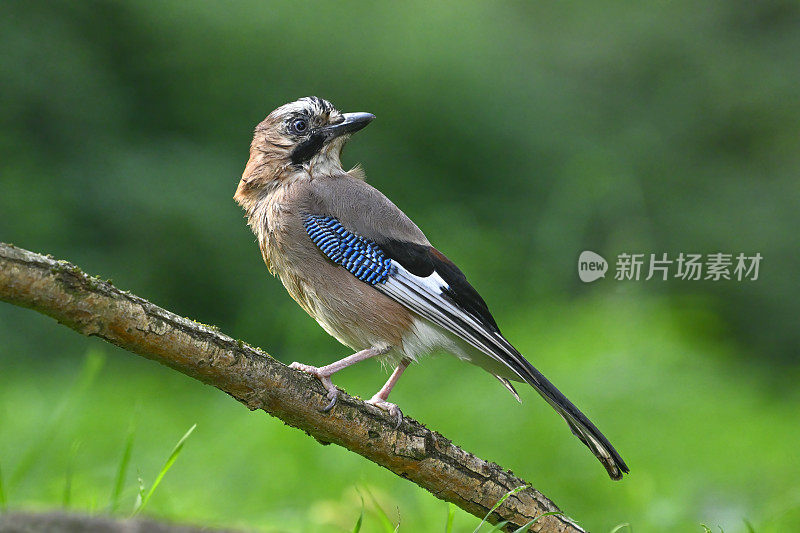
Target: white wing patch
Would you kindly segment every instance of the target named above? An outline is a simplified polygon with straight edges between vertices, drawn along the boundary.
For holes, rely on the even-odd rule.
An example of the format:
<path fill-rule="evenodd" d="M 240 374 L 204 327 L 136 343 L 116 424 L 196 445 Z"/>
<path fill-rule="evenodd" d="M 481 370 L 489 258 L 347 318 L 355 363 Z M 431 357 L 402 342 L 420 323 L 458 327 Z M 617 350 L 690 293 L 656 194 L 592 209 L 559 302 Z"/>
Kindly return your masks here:
<path fill-rule="evenodd" d="M 474 317 L 462 309 L 447 296 L 445 291 L 450 287 L 436 271 L 426 277 L 417 276 L 411 273 L 396 261 L 392 261 L 391 273 L 387 281 L 375 285 L 376 289 L 384 293 L 426 319 L 463 339 L 472 346 L 514 372 L 522 381 L 527 381 L 531 378 L 522 374 L 515 366 L 525 368 L 521 362 L 517 365 L 509 364 L 509 359 L 515 362 L 518 356 L 516 350 L 498 333 L 487 328 Z M 498 353 L 505 355 L 508 359 L 501 357 Z"/>

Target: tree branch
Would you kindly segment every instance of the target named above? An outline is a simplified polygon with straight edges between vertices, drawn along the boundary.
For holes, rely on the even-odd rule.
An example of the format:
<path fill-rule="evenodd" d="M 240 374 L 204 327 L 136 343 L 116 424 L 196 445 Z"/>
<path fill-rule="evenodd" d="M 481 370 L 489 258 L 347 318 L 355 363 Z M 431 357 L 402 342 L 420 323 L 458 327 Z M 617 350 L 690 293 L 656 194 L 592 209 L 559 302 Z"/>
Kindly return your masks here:
<path fill-rule="evenodd" d="M 480 519 L 508 492 L 528 483 L 493 463 L 485 461 L 463 450 L 441 435 L 406 417 L 398 430 L 393 429 L 396 421 L 383 411 L 343 393 L 332 413 L 322 413 L 319 408 L 325 404 L 324 390 L 317 379 L 287 367 L 260 350 L 227 336 L 212 328 L 178 316 L 128 292 L 121 291 L 109 283 L 87 275 L 74 265 L 0 243 L 0 300 L 39 311 L 82 334 L 99 337 L 117 346 L 166 365 L 229 394 L 252 410 L 260 409 L 303 431 L 323 443 L 335 443 L 378 464 L 426 489 L 438 498 L 451 502 Z M 492 524 L 507 519 L 512 530 L 547 512 L 559 511 L 555 504 L 534 488 L 528 488 L 508 498 L 490 517 Z M 576 533 L 585 531 L 564 515 L 548 515 L 541 518 L 532 526 L 531 531 Z"/>

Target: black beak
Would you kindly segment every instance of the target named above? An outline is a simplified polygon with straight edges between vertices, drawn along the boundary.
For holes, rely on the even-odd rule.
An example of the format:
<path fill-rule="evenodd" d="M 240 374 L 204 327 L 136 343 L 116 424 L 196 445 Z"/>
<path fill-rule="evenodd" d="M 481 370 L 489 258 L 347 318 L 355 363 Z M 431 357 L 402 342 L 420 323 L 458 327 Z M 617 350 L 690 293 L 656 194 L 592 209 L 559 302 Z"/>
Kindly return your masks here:
<path fill-rule="evenodd" d="M 346 113 L 342 115 L 344 120 L 336 124 L 321 128 L 320 132 L 326 135 L 329 140 L 343 135 L 355 133 L 369 124 L 376 116 L 370 113 L 359 112 L 357 113 Z"/>

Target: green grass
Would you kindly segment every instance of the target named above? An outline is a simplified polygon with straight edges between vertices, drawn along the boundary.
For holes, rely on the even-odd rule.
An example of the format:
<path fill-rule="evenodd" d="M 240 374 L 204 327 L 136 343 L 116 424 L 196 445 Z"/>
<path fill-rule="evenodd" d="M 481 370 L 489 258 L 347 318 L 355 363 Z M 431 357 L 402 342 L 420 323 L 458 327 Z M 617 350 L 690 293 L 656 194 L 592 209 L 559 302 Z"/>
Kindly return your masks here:
<path fill-rule="evenodd" d="M 448 505 L 448 511 L 446 524 L 445 529 L 445 533 L 452 533 L 454 518 L 455 518 L 456 506 L 450 502 Z"/>
<path fill-rule="evenodd" d="M 393 533 L 399 529 L 399 521 L 396 526 L 392 521 L 369 489 L 365 489 L 371 500 L 377 518 L 384 533 Z"/>
<path fill-rule="evenodd" d="M 74 464 L 76 456 L 80 447 L 80 441 L 73 442 L 69 453 L 65 477 L 64 488 L 62 502 L 62 507 L 68 510 L 71 506 L 72 500 L 72 487 Z"/>
<path fill-rule="evenodd" d="M 354 527 L 352 531 L 352 533 L 359 533 L 363 524 L 364 516 L 364 509 L 365 511 L 363 496 L 361 499 L 361 510 L 358 518 Z"/>
<path fill-rule="evenodd" d="M 565 393 L 581 406 L 618 447 L 633 471 L 623 482 L 609 482 L 604 470 L 533 391 L 522 391 L 522 407 L 483 372 L 447 357 L 437 357 L 411 368 L 392 396 L 408 414 L 443 433 L 468 450 L 513 470 L 555 501 L 567 514 L 592 531 L 610 531 L 625 522 L 635 531 L 700 531 L 699 523 L 731 533 L 746 531 L 745 518 L 760 533 L 800 529 L 800 492 L 796 479 L 798 429 L 796 375 L 763 376 L 721 338 L 698 338 L 677 315 L 651 301 L 632 306 L 592 301 L 583 306 L 556 307 L 503 319 L 505 332 Z M 148 505 L 140 511 L 153 517 L 212 526 L 242 527 L 262 531 L 352 531 L 382 533 L 390 530 L 472 532 L 479 521 L 404 480 L 337 446 L 324 446 L 260 412 L 249 412 L 227 395 L 146 360 L 89 339 L 90 357 L 65 352 L 56 364 L 0 352 L 0 507 L 44 509 L 68 504 L 71 509 L 128 515 L 139 497 Z M 377 365 L 368 362 L 343 372 L 336 382 L 354 394 L 368 395 L 385 380 Z M 197 423 L 196 431 L 167 454 L 178 434 Z M 143 479 L 159 481 L 140 491 L 131 471 Z M 290 353 L 286 359 L 315 360 L 313 354 Z M 365 507 L 355 487 L 365 492 Z"/>
<path fill-rule="evenodd" d="M 32 467 L 41 460 L 70 413 L 83 398 L 87 391 L 95 381 L 104 365 L 105 359 L 104 353 L 98 349 L 92 349 L 87 352 L 79 371 L 72 384 L 62 394 L 54 409 L 36 420 L 38 428 L 38 436 L 26 450 L 9 477 L 8 486 L 9 491 L 13 490 L 22 479 L 27 476 Z"/>
<path fill-rule="evenodd" d="M 155 479 L 149 490 L 145 491 L 144 486 L 140 479 L 138 496 L 131 516 L 135 516 L 145 508 L 163 479 L 180 455 L 187 440 L 197 427 L 194 423 L 180 439 L 173 449 L 171 453 Z"/>
<path fill-rule="evenodd" d="M 108 509 L 110 513 L 114 513 L 118 510 L 121 496 L 124 489 L 133 448 L 135 430 L 135 426 L 131 423 L 125 442 L 119 465 L 113 490 L 111 494 L 109 507 Z"/>
<path fill-rule="evenodd" d="M 504 502 L 511 496 L 527 488 L 528 486 L 524 485 L 511 490 L 504 495 L 497 501 L 478 525 L 474 530 L 473 533 L 478 533 L 483 525 L 487 522 L 492 513 Z M 491 530 L 497 530 L 506 524 L 506 522 L 501 522 Z"/>

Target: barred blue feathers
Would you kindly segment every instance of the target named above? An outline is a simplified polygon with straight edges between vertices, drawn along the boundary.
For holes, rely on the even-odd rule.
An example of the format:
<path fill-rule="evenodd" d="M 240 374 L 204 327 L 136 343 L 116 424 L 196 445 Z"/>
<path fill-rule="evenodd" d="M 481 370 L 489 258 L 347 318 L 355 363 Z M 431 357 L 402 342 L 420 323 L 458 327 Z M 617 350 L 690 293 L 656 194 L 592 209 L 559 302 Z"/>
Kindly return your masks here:
<path fill-rule="evenodd" d="M 304 228 L 315 245 L 331 260 L 345 268 L 361 281 L 374 285 L 386 282 L 392 269 L 391 261 L 376 244 L 344 228 L 336 218 L 328 216 L 306 214 L 304 218 Z"/>

